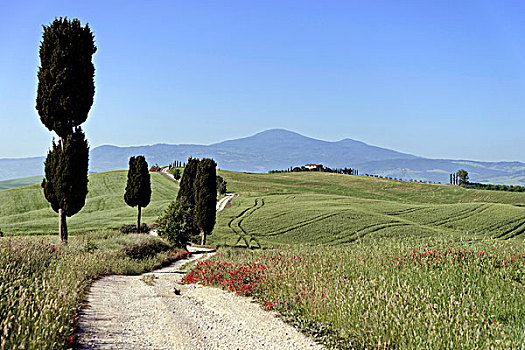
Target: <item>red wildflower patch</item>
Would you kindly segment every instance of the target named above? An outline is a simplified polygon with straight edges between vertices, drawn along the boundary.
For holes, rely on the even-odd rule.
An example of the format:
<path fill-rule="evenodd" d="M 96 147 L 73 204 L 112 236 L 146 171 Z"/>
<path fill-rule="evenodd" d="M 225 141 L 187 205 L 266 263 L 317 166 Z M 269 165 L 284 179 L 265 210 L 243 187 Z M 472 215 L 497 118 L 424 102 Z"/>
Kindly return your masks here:
<path fill-rule="evenodd" d="M 209 261 L 199 262 L 183 279 L 183 283 L 199 283 L 203 285 L 219 285 L 226 289 L 246 296 L 251 295 L 262 288 L 262 280 L 267 266 L 257 263 L 245 266 L 235 266 L 229 263 L 213 260 Z"/>

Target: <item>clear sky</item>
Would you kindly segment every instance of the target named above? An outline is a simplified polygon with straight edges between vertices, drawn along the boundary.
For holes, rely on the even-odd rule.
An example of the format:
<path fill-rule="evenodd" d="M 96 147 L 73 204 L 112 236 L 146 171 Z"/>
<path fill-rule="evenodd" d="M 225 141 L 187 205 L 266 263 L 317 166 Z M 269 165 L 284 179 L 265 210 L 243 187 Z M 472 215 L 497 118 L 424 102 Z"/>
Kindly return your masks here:
<path fill-rule="evenodd" d="M 39 44 L 42 34 L 42 24 L 48 24 L 57 16 L 75 17 L 90 25 L 95 35 L 98 50 L 94 57 L 96 91 L 95 102 L 84 128 L 92 148 L 103 144 L 136 145 L 160 143 L 189 143 L 206 144 L 246 136 L 271 128 L 284 128 L 327 141 L 349 138 L 426 157 L 486 160 L 525 160 L 525 1 L 452 1 L 286 1 L 157 1 L 26 1 L 0 1 L 0 158 L 46 155 L 53 136 L 40 122 L 35 107 Z"/>

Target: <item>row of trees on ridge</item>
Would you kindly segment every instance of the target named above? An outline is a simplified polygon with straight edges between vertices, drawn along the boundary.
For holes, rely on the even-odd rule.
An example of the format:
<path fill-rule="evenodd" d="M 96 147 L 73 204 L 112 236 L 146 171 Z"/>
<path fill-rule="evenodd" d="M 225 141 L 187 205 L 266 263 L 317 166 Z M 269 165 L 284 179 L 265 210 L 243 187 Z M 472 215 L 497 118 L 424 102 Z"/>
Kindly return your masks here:
<path fill-rule="evenodd" d="M 291 167 L 287 169 L 281 170 L 271 170 L 267 173 L 273 174 L 271 173 L 280 173 L 303 172 L 321 172 L 336 173 L 352 175 L 359 175 L 359 171 L 357 169 L 347 168 L 333 168 L 333 169 L 328 167 L 316 168 L 310 169 L 304 166 L 299 166 L 301 167 Z"/>

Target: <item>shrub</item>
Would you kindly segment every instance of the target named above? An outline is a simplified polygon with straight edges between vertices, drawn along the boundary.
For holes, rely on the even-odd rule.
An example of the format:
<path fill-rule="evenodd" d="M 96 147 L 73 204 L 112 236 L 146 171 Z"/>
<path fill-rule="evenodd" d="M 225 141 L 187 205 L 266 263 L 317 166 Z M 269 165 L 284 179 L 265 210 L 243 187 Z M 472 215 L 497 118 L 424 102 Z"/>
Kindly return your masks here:
<path fill-rule="evenodd" d="M 198 235 L 199 231 L 195 225 L 194 220 L 193 207 L 178 201 L 172 202 L 162 217 L 158 221 L 157 228 L 170 243 L 177 247 L 185 247 L 192 237 Z"/>
<path fill-rule="evenodd" d="M 170 171 L 170 172 L 174 177 L 176 180 L 180 180 L 182 175 L 181 172 L 181 170 L 177 168 L 172 168 Z"/>
<path fill-rule="evenodd" d="M 121 233 L 128 234 L 133 233 L 137 233 L 137 229 L 136 225 L 132 224 L 124 224 L 120 229 Z M 143 223 L 141 225 L 140 232 L 138 233 L 145 233 L 149 232 L 149 228 L 147 224 Z"/>
<path fill-rule="evenodd" d="M 220 194 L 225 194 L 227 191 L 227 186 L 226 188 L 227 183 L 221 176 L 217 176 L 216 183 L 217 181 L 217 192 Z"/>
<path fill-rule="evenodd" d="M 160 239 L 153 240 L 148 240 L 133 244 L 125 245 L 124 250 L 127 256 L 133 259 L 143 259 L 155 256 L 157 254 L 162 252 L 167 251 L 171 248 L 170 245 Z"/>

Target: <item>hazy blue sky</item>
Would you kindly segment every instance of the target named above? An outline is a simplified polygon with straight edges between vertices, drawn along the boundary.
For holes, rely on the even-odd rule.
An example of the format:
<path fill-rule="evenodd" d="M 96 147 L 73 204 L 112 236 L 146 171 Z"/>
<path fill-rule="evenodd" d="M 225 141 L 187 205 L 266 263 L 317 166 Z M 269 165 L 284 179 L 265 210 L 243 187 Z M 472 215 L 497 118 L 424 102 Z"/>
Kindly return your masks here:
<path fill-rule="evenodd" d="M 1 1 L 0 9 L 0 158 L 45 155 L 53 135 L 42 126 L 35 109 L 39 45 L 43 24 L 48 24 L 57 16 L 75 17 L 91 25 L 99 51 L 94 55 L 96 88 L 95 103 L 84 127 L 92 148 L 102 144 L 131 145 L 160 143 L 192 143 L 207 144 L 250 135 L 269 128 L 284 128 L 325 140 L 352 138 L 376 145 L 428 157 L 459 158 L 482 160 L 525 160 L 525 1 L 304 1 L 130 1 L 20 1 Z"/>

